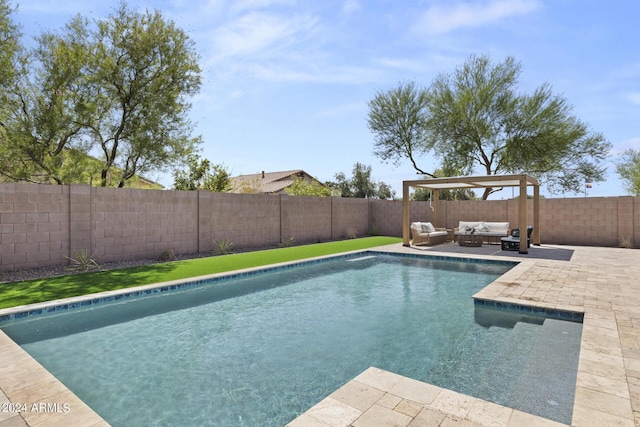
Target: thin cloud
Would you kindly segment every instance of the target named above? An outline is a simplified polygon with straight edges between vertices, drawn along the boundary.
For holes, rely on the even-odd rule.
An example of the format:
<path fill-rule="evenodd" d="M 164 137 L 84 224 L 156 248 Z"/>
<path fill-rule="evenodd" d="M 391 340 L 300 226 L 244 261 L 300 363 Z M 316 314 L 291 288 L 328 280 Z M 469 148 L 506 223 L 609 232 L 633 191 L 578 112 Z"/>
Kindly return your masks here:
<path fill-rule="evenodd" d="M 231 10 L 235 12 L 240 12 L 248 10 L 252 10 L 271 7 L 271 6 L 282 5 L 286 5 L 290 6 L 295 5 L 295 0 L 243 0 L 241 1 L 237 1 L 231 2 Z"/>
<path fill-rule="evenodd" d="M 640 105 L 640 92 L 632 92 L 627 95 L 627 99 L 636 105 Z"/>
<path fill-rule="evenodd" d="M 357 114 L 362 116 L 362 115 L 366 114 L 367 108 L 367 103 L 363 101 L 361 102 L 355 102 L 336 106 L 332 108 L 323 110 L 316 113 L 315 116 L 322 119 L 329 118 L 338 118 L 351 117 Z"/>
<path fill-rule="evenodd" d="M 523 15 L 532 12 L 538 8 L 539 4 L 537 0 L 493 0 L 489 1 L 458 4 L 454 6 L 448 7 L 433 6 L 421 15 L 414 29 L 420 32 L 425 32 L 433 34 L 437 34 L 446 33 L 459 28 L 472 27 L 476 27 L 494 23 L 511 16 Z"/>
<path fill-rule="evenodd" d="M 280 44 L 288 44 L 301 34 L 311 30 L 316 22 L 314 18 L 306 16 L 285 17 L 278 15 L 260 12 L 251 12 L 240 17 L 229 24 L 217 30 L 213 36 L 214 51 L 216 60 L 231 57 L 244 56 L 261 53 Z"/>
<path fill-rule="evenodd" d="M 348 0 L 344 2 L 344 3 L 341 11 L 343 15 L 347 15 L 358 11 L 361 9 L 361 4 L 356 0 Z"/>
<path fill-rule="evenodd" d="M 256 78 L 266 81 L 283 83 L 288 82 L 328 84 L 362 84 L 374 82 L 380 82 L 385 80 L 385 73 L 376 67 L 356 66 L 337 66 L 327 62 L 323 62 L 315 65 L 291 64 L 282 65 L 266 64 L 257 64 L 252 67 L 252 71 Z"/>

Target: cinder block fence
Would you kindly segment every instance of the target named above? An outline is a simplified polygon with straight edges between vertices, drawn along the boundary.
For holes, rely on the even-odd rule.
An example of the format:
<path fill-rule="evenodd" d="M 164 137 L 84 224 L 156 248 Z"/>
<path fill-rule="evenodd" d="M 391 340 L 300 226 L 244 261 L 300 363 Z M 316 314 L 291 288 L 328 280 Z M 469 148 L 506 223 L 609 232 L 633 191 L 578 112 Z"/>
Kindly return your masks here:
<path fill-rule="evenodd" d="M 297 244 L 343 239 L 350 235 L 364 236 L 372 232 L 382 235 L 402 236 L 402 203 L 397 201 L 339 198 L 298 197 L 283 195 L 261 195 L 111 188 L 90 187 L 86 185 L 70 185 L 66 186 L 8 183 L 1 183 L 0 188 L 0 271 L 66 264 L 73 250 L 87 249 L 100 263 L 130 259 L 157 258 L 164 251 L 170 250 L 177 254 L 208 252 L 215 247 L 215 241 L 227 240 L 233 242 L 235 248 L 257 248 L 274 246 L 293 237 Z M 542 199 L 540 213 L 541 242 L 549 244 L 618 246 L 622 240 L 640 245 L 640 197 Z M 438 226 L 452 228 L 460 221 L 509 221 L 513 227 L 518 226 L 518 200 L 496 200 L 492 201 L 442 201 L 437 222 L 428 202 L 411 202 L 411 221 L 436 221 Z M 531 201 L 529 218 L 533 218 Z"/>

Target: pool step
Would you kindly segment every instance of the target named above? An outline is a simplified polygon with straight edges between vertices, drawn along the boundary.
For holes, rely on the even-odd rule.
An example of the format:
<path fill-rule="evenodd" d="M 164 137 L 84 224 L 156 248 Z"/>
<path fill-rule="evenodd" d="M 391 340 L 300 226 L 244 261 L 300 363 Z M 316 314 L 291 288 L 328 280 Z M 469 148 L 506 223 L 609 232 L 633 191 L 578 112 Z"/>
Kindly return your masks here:
<path fill-rule="evenodd" d="M 518 322 L 509 327 L 493 326 L 487 328 L 488 332 L 480 340 L 472 330 L 457 339 L 452 349 L 447 352 L 451 356 L 446 360 L 441 360 L 430 372 L 431 379 L 440 386 L 503 404 L 507 404 L 511 390 L 509 386 L 515 383 L 529 352 L 528 347 L 532 345 L 536 333 L 541 329 L 540 325 L 523 322 Z M 448 383 L 439 383 L 438 378 L 447 378 Z"/>
<path fill-rule="evenodd" d="M 530 413 L 543 416 L 570 425 L 574 398 L 578 361 L 582 329 L 583 324 L 546 318 L 543 326 L 537 337 L 521 374 L 514 385 L 508 406 Z"/>
<path fill-rule="evenodd" d="M 514 387 L 528 358 L 535 341 L 542 328 L 537 324 L 525 322 L 518 322 L 508 331 L 508 335 L 495 351 L 491 360 L 484 368 L 481 379 L 476 385 L 476 395 L 488 396 L 494 402 L 507 405 Z M 490 330 L 498 327 L 493 325 Z"/>

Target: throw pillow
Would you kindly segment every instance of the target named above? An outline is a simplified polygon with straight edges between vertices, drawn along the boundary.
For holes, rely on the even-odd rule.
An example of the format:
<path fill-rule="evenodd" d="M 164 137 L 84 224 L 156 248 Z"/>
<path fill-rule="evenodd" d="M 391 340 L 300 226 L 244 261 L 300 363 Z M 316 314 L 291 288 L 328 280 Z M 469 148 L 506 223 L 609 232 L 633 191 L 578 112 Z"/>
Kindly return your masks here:
<path fill-rule="evenodd" d="M 481 223 L 474 229 L 479 232 L 488 232 L 490 231 L 488 227 L 485 223 Z"/>
<path fill-rule="evenodd" d="M 429 222 L 428 222 L 425 224 L 427 229 L 426 231 L 430 233 L 431 233 L 436 231 L 434 226 Z"/>

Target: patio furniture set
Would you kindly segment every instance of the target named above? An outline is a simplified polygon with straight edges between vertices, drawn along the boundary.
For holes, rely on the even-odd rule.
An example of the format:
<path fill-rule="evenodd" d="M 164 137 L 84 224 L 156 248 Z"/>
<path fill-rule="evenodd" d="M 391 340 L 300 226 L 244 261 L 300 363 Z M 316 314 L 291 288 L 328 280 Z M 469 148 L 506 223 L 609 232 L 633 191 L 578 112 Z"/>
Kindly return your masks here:
<path fill-rule="evenodd" d="M 502 250 L 519 250 L 520 241 L 518 228 L 509 229 L 509 222 L 476 222 L 460 221 L 458 227 L 452 229 L 440 228 L 436 228 L 429 222 L 413 222 L 410 227 L 414 245 L 428 245 L 430 246 L 443 243 L 448 240 L 457 241 L 460 246 L 475 247 L 480 247 L 485 242 L 491 244 L 500 242 Z M 530 248 L 530 239 L 533 227 L 527 225 L 527 248 Z"/>

